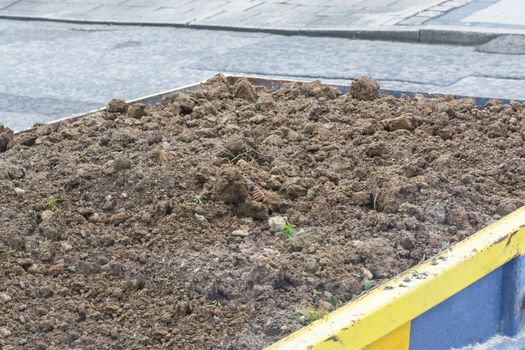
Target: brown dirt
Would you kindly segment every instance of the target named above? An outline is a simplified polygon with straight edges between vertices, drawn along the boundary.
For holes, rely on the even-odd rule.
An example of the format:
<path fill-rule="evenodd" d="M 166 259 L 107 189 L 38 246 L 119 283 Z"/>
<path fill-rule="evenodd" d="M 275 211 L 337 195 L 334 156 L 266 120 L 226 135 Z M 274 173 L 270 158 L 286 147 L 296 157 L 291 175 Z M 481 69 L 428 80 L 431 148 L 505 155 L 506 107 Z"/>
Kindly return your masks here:
<path fill-rule="evenodd" d="M 154 349 L 257 349 L 301 327 L 301 317 L 310 311 L 330 309 L 329 296 L 334 295 L 341 304 L 458 241 L 523 204 L 525 196 L 524 109 L 519 103 L 509 106 L 493 103 L 480 109 L 470 100 L 377 97 L 372 101 L 357 100 L 318 83 L 285 85 L 279 92 L 252 88 L 245 80 L 232 87 L 219 75 L 197 92 L 177 96 L 152 107 L 123 105 L 120 100 L 111 102 L 111 110 L 72 122 L 39 126 L 30 132 L 14 135 L 0 127 L 0 140 L 6 140 L 6 151 L 0 154 L 0 340 L 5 349 Z M 271 233 L 267 218 L 283 215 L 296 226 L 293 238 L 288 238 L 281 232 Z M 283 221 L 272 219 L 273 231 Z"/>

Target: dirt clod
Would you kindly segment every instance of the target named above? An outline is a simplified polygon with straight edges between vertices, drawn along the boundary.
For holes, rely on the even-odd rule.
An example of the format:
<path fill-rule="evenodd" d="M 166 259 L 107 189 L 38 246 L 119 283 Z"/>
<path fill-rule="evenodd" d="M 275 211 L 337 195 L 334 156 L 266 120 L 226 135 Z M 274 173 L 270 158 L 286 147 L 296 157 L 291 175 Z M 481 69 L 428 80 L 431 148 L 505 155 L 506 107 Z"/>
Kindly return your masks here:
<path fill-rule="evenodd" d="M 0 124 L 0 153 L 4 152 L 7 148 L 7 146 L 13 137 L 13 131 L 2 124 Z"/>
<path fill-rule="evenodd" d="M 379 86 L 378 82 L 374 80 L 364 76 L 360 76 L 355 78 L 352 82 L 351 86 L 350 91 L 351 96 L 359 100 L 373 100 L 377 98 L 379 93 Z"/>
<path fill-rule="evenodd" d="M 235 97 L 241 98 L 251 102 L 256 102 L 257 100 L 257 94 L 254 87 L 250 83 L 247 79 L 243 78 L 242 77 L 234 86 L 234 93 Z"/>
<path fill-rule="evenodd" d="M 147 105 L 143 103 L 136 103 L 131 105 L 130 105 L 127 110 L 127 115 L 132 118 L 139 119 L 144 116 L 146 115 L 146 109 Z"/>
<path fill-rule="evenodd" d="M 125 113 L 128 109 L 128 105 L 124 100 L 120 99 L 113 99 L 108 103 L 107 110 L 108 112 L 113 113 L 121 113 L 121 114 Z"/>
<path fill-rule="evenodd" d="M 214 187 L 215 197 L 226 204 L 236 204 L 238 205 L 244 203 L 249 194 L 247 182 L 240 171 L 234 167 L 229 167 L 224 169 L 219 173 Z"/>

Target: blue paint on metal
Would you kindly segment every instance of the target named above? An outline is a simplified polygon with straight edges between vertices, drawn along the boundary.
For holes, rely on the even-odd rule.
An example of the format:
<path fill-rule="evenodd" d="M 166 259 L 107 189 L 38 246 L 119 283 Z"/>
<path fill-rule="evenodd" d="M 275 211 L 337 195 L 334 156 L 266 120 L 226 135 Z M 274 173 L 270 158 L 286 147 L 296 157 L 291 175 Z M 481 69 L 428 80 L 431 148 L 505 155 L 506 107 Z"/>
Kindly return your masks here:
<path fill-rule="evenodd" d="M 503 283 L 502 290 L 501 313 L 500 333 L 509 336 L 515 336 L 523 330 L 525 325 L 524 309 L 525 293 L 525 256 L 521 256 L 504 265 L 503 270 Z"/>
<path fill-rule="evenodd" d="M 410 350 L 447 350 L 485 341 L 497 333 L 499 329 L 500 319 L 503 267 L 500 267 L 473 284 L 413 320 L 411 324 Z"/>

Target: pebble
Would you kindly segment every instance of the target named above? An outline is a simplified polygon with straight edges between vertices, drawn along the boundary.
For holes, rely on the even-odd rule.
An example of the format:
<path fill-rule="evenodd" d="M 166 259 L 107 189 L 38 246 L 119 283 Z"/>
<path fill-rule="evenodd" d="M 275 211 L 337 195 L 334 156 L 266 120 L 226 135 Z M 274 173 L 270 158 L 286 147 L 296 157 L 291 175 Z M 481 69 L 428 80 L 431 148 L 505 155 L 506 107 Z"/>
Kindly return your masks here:
<path fill-rule="evenodd" d="M 6 293 L 0 293 L 0 301 L 3 303 L 7 303 L 12 300 L 11 296 L 10 296 Z"/>
<path fill-rule="evenodd" d="M 200 225 L 204 227 L 209 226 L 209 222 L 206 218 L 205 216 L 195 213 L 194 216 L 197 221 Z"/>
<path fill-rule="evenodd" d="M 250 233 L 248 231 L 240 229 L 239 229 L 237 230 L 236 230 L 231 233 L 233 236 L 246 237 L 250 235 Z"/>
<path fill-rule="evenodd" d="M 283 217 L 279 216 L 275 216 L 270 218 L 269 217 L 268 224 L 272 233 L 282 232 L 286 224 L 286 220 Z"/>
<path fill-rule="evenodd" d="M 1 328 L 0 329 L 0 337 L 1 335 L 4 339 L 5 338 L 9 337 L 12 333 L 8 328 L 3 327 Z"/>
<path fill-rule="evenodd" d="M 62 249 L 66 252 L 67 252 L 73 249 L 73 246 L 69 243 L 65 241 L 64 241 L 60 243 Z"/>
<path fill-rule="evenodd" d="M 26 191 L 20 188 L 16 187 L 15 186 L 14 191 L 17 195 L 23 195 L 27 192 Z"/>

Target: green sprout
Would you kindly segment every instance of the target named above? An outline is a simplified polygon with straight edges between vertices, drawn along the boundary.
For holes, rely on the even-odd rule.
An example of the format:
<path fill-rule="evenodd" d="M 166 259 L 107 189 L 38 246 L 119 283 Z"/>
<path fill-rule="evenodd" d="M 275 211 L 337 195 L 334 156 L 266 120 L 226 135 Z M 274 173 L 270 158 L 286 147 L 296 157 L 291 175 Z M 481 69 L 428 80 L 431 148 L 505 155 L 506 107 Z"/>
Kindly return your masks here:
<path fill-rule="evenodd" d="M 45 210 L 49 210 L 53 211 L 56 210 L 57 205 L 60 200 L 54 195 L 52 195 L 47 198 L 45 198 L 42 200 Z"/>
<path fill-rule="evenodd" d="M 333 309 L 336 309 L 338 304 L 337 299 L 334 295 L 331 295 L 328 300 Z"/>
<path fill-rule="evenodd" d="M 369 290 L 372 286 L 372 284 L 368 278 L 365 278 L 363 281 L 363 290 Z"/>
<path fill-rule="evenodd" d="M 294 227 L 296 226 L 287 221 L 285 221 L 285 224 L 282 230 L 283 233 L 289 238 L 293 237 L 294 233 Z"/>

